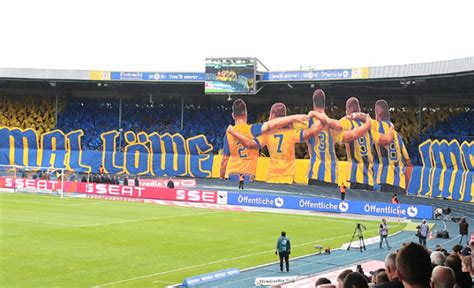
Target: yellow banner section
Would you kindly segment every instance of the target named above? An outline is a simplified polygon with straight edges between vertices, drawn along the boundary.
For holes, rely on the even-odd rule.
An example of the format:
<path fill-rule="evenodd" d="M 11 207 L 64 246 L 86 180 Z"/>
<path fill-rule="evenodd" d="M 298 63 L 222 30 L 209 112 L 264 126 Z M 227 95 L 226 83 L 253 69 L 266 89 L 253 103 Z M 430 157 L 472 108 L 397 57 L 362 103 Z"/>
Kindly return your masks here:
<path fill-rule="evenodd" d="M 296 172 L 294 180 L 294 183 L 298 184 L 302 184 L 306 185 L 308 181 L 308 171 L 310 163 L 310 159 L 296 159 Z M 269 162 L 270 162 L 268 157 L 259 157 L 257 165 L 256 180 L 259 181 L 266 181 L 266 172 L 268 169 Z M 347 166 L 347 161 L 338 161 L 338 180 L 339 184 L 345 182 L 346 187 L 348 184 L 347 177 L 348 173 L 345 173 Z M 222 159 L 222 155 L 215 155 L 214 158 L 212 172 L 212 178 L 219 178 L 220 172 L 220 168 Z"/>
<path fill-rule="evenodd" d="M 352 71 L 352 79 L 367 79 L 369 76 L 369 68 L 367 67 L 363 67 L 359 68 L 353 68 Z"/>
<path fill-rule="evenodd" d="M 111 79 L 109 71 L 90 71 L 89 74 L 90 80 L 100 80 L 102 81 L 109 80 Z"/>

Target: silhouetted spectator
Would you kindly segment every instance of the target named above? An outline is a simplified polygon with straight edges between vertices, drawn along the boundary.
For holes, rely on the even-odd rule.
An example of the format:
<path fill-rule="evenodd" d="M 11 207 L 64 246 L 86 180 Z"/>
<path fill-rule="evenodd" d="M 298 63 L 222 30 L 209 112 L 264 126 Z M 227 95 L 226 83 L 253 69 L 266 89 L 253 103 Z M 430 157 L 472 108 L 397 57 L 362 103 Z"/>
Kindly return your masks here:
<path fill-rule="evenodd" d="M 459 244 L 457 244 L 453 246 L 452 250 L 452 254 L 455 255 L 459 256 L 459 258 L 462 254 L 463 246 Z"/>
<path fill-rule="evenodd" d="M 453 254 L 448 256 L 446 262 L 446 266 L 451 268 L 454 272 L 457 284 L 463 288 L 471 288 L 472 280 L 469 273 L 463 272 L 462 271 L 462 262 L 459 256 L 457 255 L 453 255 Z"/>
<path fill-rule="evenodd" d="M 331 284 L 331 281 L 329 279 L 322 277 L 323 278 L 318 278 L 316 282 L 315 281 L 315 286 L 318 286 L 324 284 Z"/>
<path fill-rule="evenodd" d="M 420 245 L 413 242 L 402 247 L 397 253 L 396 260 L 397 274 L 402 283 L 405 288 L 416 287 L 428 287 L 430 284 L 431 273 L 432 271 L 430 257 L 426 249 Z"/>
<path fill-rule="evenodd" d="M 456 283 L 455 275 L 452 269 L 448 267 L 441 266 L 437 266 L 433 269 L 431 279 L 431 288 L 453 288 Z"/>
<path fill-rule="evenodd" d="M 463 257 L 462 262 L 462 272 L 465 272 L 470 273 L 471 277 L 474 275 L 474 271 L 472 263 L 473 260 L 470 254 L 469 256 L 467 256 Z"/>
<path fill-rule="evenodd" d="M 128 184 L 128 178 L 126 174 L 123 180 L 123 184 L 124 186 L 128 186 L 129 182 Z"/>
<path fill-rule="evenodd" d="M 139 180 L 137 175 L 134 180 L 134 184 L 135 186 L 139 186 Z"/>
<path fill-rule="evenodd" d="M 343 284 L 343 288 L 368 288 L 368 282 L 365 276 L 357 272 L 350 272 L 345 278 Z"/>
<path fill-rule="evenodd" d="M 433 251 L 430 256 L 431 263 L 436 266 L 444 266 L 446 259 L 446 257 L 443 252 L 439 251 Z"/>
<path fill-rule="evenodd" d="M 343 283 L 345 279 L 345 277 L 349 274 L 353 272 L 352 270 L 348 269 L 347 269 L 343 271 L 338 275 L 337 280 L 337 288 L 343 288 Z"/>
<path fill-rule="evenodd" d="M 171 189 L 173 189 L 175 186 L 173 181 L 171 177 L 170 177 L 168 182 L 167 183 L 167 187 Z"/>
<path fill-rule="evenodd" d="M 382 272 L 377 273 L 374 278 L 375 278 L 374 284 L 378 285 L 386 283 L 389 283 L 390 281 L 386 272 L 384 271 L 380 271 Z"/>

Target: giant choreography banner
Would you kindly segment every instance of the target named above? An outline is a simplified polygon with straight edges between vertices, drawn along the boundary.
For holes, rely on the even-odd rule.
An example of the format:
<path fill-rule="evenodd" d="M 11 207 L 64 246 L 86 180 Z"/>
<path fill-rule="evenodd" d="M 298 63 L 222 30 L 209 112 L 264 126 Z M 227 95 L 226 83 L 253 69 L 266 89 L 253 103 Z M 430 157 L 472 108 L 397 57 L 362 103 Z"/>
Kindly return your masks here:
<path fill-rule="evenodd" d="M 71 171 L 97 173 L 102 165 L 106 173 L 115 174 L 192 177 L 201 178 L 219 177 L 223 155 L 213 155 L 213 147 L 208 141 L 205 135 L 199 135 L 185 139 L 181 134 L 164 134 L 126 131 L 122 136 L 126 144 L 118 150 L 121 136 L 119 130 L 108 131 L 101 134 L 102 151 L 83 150 L 81 142 L 84 133 L 81 129 L 65 133 L 60 130 L 55 130 L 39 135 L 35 130 L 6 127 L 0 127 L 0 165 L 10 165 L 64 169 Z M 426 141 L 419 146 L 423 166 L 413 166 L 410 182 L 406 185 L 405 168 L 403 161 L 408 155 L 398 152 L 406 150 L 399 134 L 397 134 L 397 146 L 391 144 L 383 147 L 389 147 L 390 159 L 382 158 L 383 162 L 363 163 L 339 161 L 336 157 L 318 159 L 316 151 L 311 151 L 310 159 L 288 159 L 294 167 L 287 183 L 307 184 L 310 175 L 319 180 L 326 180 L 327 176 L 335 176 L 327 181 L 333 184 L 350 182 L 351 185 L 368 180 L 369 184 L 384 183 L 404 190 L 407 186 L 409 194 L 444 198 L 473 203 L 474 179 L 474 142 L 440 141 Z M 268 181 L 268 172 L 272 164 L 272 157 L 259 157 L 257 152 L 254 163 L 256 180 Z M 284 136 L 277 133 L 274 138 L 277 150 Z M 247 149 L 238 145 L 236 151 L 244 156 L 248 154 Z M 323 131 L 318 136 L 319 142 L 326 139 L 327 133 Z M 316 148 L 321 149 L 321 145 L 312 144 Z M 316 137 L 309 140 L 310 144 L 315 141 Z M 295 140 L 301 134 L 293 135 Z M 324 170 L 328 173 L 318 173 Z M 368 177 L 370 171 L 373 175 Z M 373 125 L 380 123 L 376 121 Z M 361 146 L 359 139 L 357 143 Z M 394 161 L 392 155 L 396 156 Z"/>

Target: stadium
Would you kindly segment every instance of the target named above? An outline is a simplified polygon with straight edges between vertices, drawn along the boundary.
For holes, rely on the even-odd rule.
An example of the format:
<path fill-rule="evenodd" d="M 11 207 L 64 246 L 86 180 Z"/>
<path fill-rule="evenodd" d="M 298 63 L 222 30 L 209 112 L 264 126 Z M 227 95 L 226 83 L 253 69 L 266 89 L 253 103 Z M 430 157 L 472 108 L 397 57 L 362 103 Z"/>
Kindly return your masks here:
<path fill-rule="evenodd" d="M 104 64 L 94 63 L 86 69 L 7 67 L 8 57 L 0 58 L 0 287 L 292 287 L 349 288 L 388 287 L 474 287 L 474 256 L 474 85 L 474 57 L 455 57 L 434 61 L 413 61 L 409 54 L 404 63 L 336 68 L 338 64 L 320 68 L 279 69 L 279 62 L 266 63 L 264 59 L 285 49 L 268 50 L 268 55 L 221 55 L 251 38 L 244 15 L 235 23 L 226 18 L 220 33 L 210 10 L 207 15 L 206 45 L 217 45 L 225 52 L 199 58 L 202 70 L 156 69 L 96 69 Z M 104 39 L 86 44 L 94 48 L 76 57 L 85 62 L 121 49 L 126 57 L 128 47 L 101 47 L 114 36 L 101 9 L 93 7 L 88 25 L 103 27 L 94 31 Z M 188 29 L 185 37 L 174 27 L 172 41 L 184 38 L 196 47 L 166 55 L 178 64 L 181 57 L 193 55 L 200 45 Z M 146 54 L 147 60 L 165 54 L 137 41 L 133 55 Z M 300 38 L 281 34 L 277 41 L 303 43 Z M 142 30 L 149 33 L 144 15 L 155 11 L 140 11 Z M 271 29 L 255 33 L 271 42 Z M 318 32 L 324 35 L 327 21 L 319 20 Z M 350 43 L 342 50 L 348 53 L 357 43 Z M 51 42 L 62 33 L 50 31 Z M 134 25 L 121 22 L 120 30 Z M 387 64 L 393 58 L 386 52 Z M 299 24 L 299 30 L 311 31 Z"/>

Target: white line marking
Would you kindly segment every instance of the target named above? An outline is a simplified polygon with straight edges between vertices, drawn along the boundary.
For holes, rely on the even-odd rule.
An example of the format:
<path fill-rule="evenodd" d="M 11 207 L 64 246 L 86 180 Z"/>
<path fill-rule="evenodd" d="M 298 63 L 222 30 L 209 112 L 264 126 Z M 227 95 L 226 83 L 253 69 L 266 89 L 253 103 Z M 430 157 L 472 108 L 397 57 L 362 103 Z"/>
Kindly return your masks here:
<path fill-rule="evenodd" d="M 172 282 L 159 280 L 155 280 L 157 281 L 153 281 L 152 283 L 161 283 L 168 284 L 172 284 Z"/>
<path fill-rule="evenodd" d="M 107 202 L 103 201 L 105 202 L 99 202 L 79 203 L 73 204 L 65 203 L 61 203 L 45 201 L 31 201 L 15 200 L 5 199 L 1 199 L 0 202 L 11 202 L 24 203 L 35 204 L 44 205 L 63 206 L 65 207 L 74 206 L 90 205 L 97 204 L 102 204 Z"/>
<path fill-rule="evenodd" d="M 107 225 L 120 224 L 136 222 L 156 220 L 169 219 L 177 218 L 195 216 L 199 216 L 211 214 L 215 214 L 225 212 L 223 211 L 212 211 L 214 212 L 199 213 L 195 213 L 179 215 L 160 217 L 159 217 L 132 219 L 120 221 L 116 221 L 100 223 L 91 224 L 77 225 L 77 227 L 81 228 L 92 227 L 103 226 Z"/>
<path fill-rule="evenodd" d="M 223 259 L 206 263 L 198 264 L 186 267 L 183 267 L 161 272 L 145 275 L 135 277 L 108 283 L 92 286 L 95 287 L 102 287 L 138 280 L 155 276 L 168 274 L 171 273 L 205 266 L 231 261 L 258 255 L 264 254 L 275 251 L 273 250 L 268 250 L 235 257 L 226 259 Z M 292 246 L 295 247 L 299 247 L 320 242 L 324 242 L 341 238 L 352 236 L 353 233 L 339 236 L 325 239 L 321 239 Z M 377 231 L 378 229 L 368 230 L 368 232 Z M 311 253 L 307 255 L 312 255 Z M 393 227 L 400 226 L 398 225 Z"/>
<path fill-rule="evenodd" d="M 26 201 L 18 200 L 2 199 L 0 202 L 9 202 L 26 203 L 33 204 L 50 205 L 61 206 L 65 206 L 68 204 L 61 204 L 52 202 L 42 201 Z"/>
<path fill-rule="evenodd" d="M 144 218 L 136 219 L 132 219 L 120 221 L 102 223 L 88 224 L 77 225 L 42 221 L 38 221 L 26 219 L 0 218 L 0 220 L 14 221 L 19 222 L 32 223 L 50 225 L 66 227 L 82 228 L 102 226 L 106 225 L 117 224 L 129 223 L 134 222 L 154 220 L 168 219 L 193 216 L 198 216 L 210 214 L 222 213 L 224 211 L 219 211 L 215 212 L 199 213 L 179 215 L 164 217 Z"/>
<path fill-rule="evenodd" d="M 48 222 L 41 221 L 37 221 L 26 219 L 21 219 L 5 218 L 1 217 L 0 220 L 14 221 L 19 222 L 31 223 L 40 224 L 50 225 L 66 227 L 79 227 L 76 225 L 64 224 L 60 223 Z"/>

